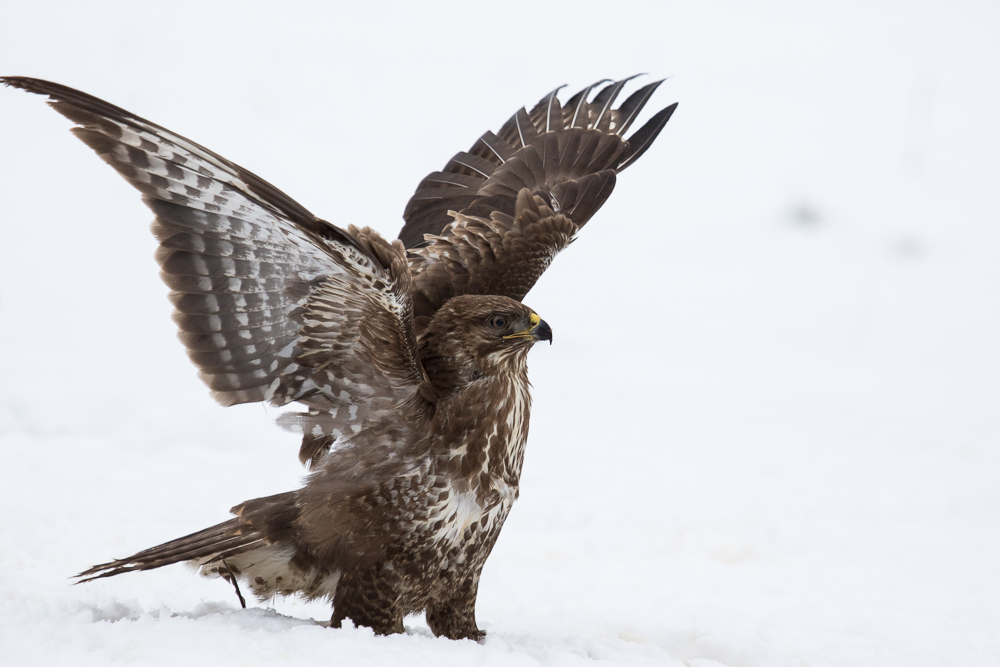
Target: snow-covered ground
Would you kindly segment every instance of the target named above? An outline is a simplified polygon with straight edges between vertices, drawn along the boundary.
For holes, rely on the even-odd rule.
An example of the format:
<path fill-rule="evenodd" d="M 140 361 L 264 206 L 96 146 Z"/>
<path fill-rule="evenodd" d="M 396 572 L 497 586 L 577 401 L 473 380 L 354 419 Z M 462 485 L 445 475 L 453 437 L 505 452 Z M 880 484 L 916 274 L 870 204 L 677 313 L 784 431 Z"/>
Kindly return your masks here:
<path fill-rule="evenodd" d="M 302 5 L 97 2 L 21 4 L 4 9 L 0 73 L 44 77 L 83 89 L 180 132 L 253 170 L 335 224 L 369 224 L 392 236 L 418 179 L 560 83 L 574 91 L 604 76 L 671 75 L 646 114 L 677 100 L 681 107 L 651 150 L 620 178 L 615 195 L 525 300 L 555 328 L 555 343 L 530 355 L 535 404 L 521 497 L 484 572 L 477 609 L 485 644 L 434 639 L 421 618 L 409 618 L 407 635 L 376 639 L 367 629 L 324 629 L 328 606 L 289 601 L 242 611 L 226 583 L 200 579 L 181 566 L 70 587 L 73 572 L 221 521 L 235 502 L 293 488 L 301 477 L 295 437 L 271 424 L 277 411 L 256 405 L 223 410 L 212 403 L 176 340 L 152 255 L 149 214 L 130 187 L 64 130 L 69 124 L 32 95 L 0 89 L 0 662 L 9 665 L 450 665 L 943 666 L 1000 665 L 1000 91 L 1000 5 L 993 3 L 615 3 L 370 4 L 369 8 Z"/>

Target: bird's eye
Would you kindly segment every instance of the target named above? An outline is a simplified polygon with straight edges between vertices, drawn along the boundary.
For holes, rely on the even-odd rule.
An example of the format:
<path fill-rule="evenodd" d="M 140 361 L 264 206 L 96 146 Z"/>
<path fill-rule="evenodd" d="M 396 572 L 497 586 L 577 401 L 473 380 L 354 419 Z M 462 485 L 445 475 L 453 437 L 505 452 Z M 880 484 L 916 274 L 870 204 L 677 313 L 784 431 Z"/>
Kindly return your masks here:
<path fill-rule="evenodd" d="M 489 323 L 493 328 L 500 329 L 507 327 L 508 322 L 507 318 L 503 316 L 497 315 L 490 318 Z"/>

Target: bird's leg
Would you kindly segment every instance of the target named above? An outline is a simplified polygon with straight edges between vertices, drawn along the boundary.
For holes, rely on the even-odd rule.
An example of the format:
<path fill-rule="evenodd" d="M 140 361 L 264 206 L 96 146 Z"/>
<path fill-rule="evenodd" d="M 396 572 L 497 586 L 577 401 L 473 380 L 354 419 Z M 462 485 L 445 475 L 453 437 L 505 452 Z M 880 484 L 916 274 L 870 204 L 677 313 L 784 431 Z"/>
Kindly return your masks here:
<path fill-rule="evenodd" d="M 340 628 L 344 618 L 350 618 L 356 626 L 364 626 L 372 628 L 376 634 L 385 635 L 404 632 L 403 614 L 399 607 L 399 577 L 395 571 L 384 569 L 380 564 L 360 572 L 354 571 L 345 572 L 339 580 L 334 598 L 334 611 L 331 620 L 331 628 Z"/>
<path fill-rule="evenodd" d="M 228 581 L 233 584 L 240 603 L 242 608 L 246 610 L 246 603 L 244 598 L 241 593 L 236 576 L 226 560 L 222 557 L 222 562 L 228 573 Z"/>
<path fill-rule="evenodd" d="M 453 639 L 471 639 L 479 641 L 485 637 L 486 633 L 478 628 L 475 616 L 475 608 L 479 579 L 478 570 L 457 585 L 447 596 L 433 600 L 427 607 L 426 619 L 435 636 L 443 636 Z"/>

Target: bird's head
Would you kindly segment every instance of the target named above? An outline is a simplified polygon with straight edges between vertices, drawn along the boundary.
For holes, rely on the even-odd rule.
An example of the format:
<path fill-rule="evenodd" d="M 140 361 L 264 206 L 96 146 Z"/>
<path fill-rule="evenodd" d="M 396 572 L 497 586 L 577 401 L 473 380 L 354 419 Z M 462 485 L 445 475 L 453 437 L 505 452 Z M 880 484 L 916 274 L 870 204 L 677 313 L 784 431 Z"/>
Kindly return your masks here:
<path fill-rule="evenodd" d="M 498 296 L 464 295 L 449 300 L 435 313 L 423 337 L 422 358 L 429 362 L 428 356 L 450 357 L 459 367 L 466 367 L 470 373 L 492 374 L 511 373 L 523 368 L 528 350 L 540 340 L 552 341 L 552 331 L 548 324 L 528 307 L 510 298 Z"/>

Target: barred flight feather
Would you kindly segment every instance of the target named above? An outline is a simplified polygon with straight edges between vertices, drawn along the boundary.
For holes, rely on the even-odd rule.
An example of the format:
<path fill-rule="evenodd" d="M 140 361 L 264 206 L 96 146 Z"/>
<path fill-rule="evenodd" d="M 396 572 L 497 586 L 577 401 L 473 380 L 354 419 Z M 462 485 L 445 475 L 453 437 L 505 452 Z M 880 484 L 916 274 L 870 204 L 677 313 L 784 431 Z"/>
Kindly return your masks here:
<path fill-rule="evenodd" d="M 551 262 L 552 257 L 569 243 L 562 235 L 531 234 L 520 229 L 516 243 L 512 238 L 503 242 L 510 250 L 502 261 L 480 255 L 480 249 L 497 247 L 497 241 L 483 242 L 491 234 L 503 235 L 504 230 L 485 231 L 496 212 L 515 216 L 522 191 L 541 198 L 554 213 L 563 215 L 574 225 L 569 239 L 593 216 L 611 194 L 618 173 L 638 158 L 660 131 L 677 105 L 668 106 L 627 140 L 624 136 L 662 80 L 648 84 L 629 96 L 617 110 L 612 106 L 632 76 L 602 87 L 591 102 L 587 97 L 606 80 L 583 89 L 562 106 L 557 98 L 558 88 L 543 98 L 530 112 L 520 109 L 496 134 L 487 131 L 468 152 L 457 153 L 441 172 L 432 173 L 421 182 L 406 208 L 400 238 L 407 245 L 417 292 L 413 303 L 419 318 L 429 317 L 450 297 L 460 294 L 498 294 L 521 300 Z M 480 263 L 490 266 L 495 278 L 484 282 L 471 279 Z M 470 233 L 461 216 L 480 219 L 482 233 Z"/>

